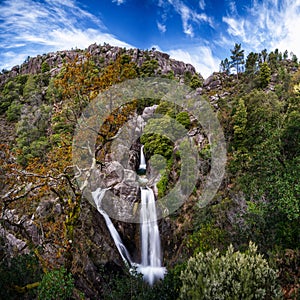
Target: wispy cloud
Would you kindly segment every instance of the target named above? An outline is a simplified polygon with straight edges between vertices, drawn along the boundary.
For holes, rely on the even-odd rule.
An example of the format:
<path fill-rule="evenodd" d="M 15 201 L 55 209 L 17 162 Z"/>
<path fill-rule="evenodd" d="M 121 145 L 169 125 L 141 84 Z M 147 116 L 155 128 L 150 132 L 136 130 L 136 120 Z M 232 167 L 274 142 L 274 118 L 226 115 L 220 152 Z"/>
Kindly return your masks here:
<path fill-rule="evenodd" d="M 206 5 L 205 0 L 200 0 L 199 2 L 199 6 L 201 10 L 204 10 Z"/>
<path fill-rule="evenodd" d="M 117 5 L 120 5 L 124 3 L 126 1 L 124 0 L 112 0 L 113 3 L 117 3 Z"/>
<path fill-rule="evenodd" d="M 244 25 L 245 25 L 245 20 L 243 19 L 237 20 L 233 18 L 227 17 L 223 17 L 222 20 L 228 25 L 228 29 L 227 30 L 229 34 L 235 37 L 238 37 L 244 40 L 246 37 Z"/>
<path fill-rule="evenodd" d="M 247 7 L 247 14 L 243 16 L 239 16 L 238 14 L 224 16 L 222 20 L 227 26 L 227 32 L 230 38 L 238 39 L 244 46 L 252 51 L 260 51 L 265 48 L 266 48 L 270 51 L 276 48 L 282 51 L 286 49 L 300 55 L 300 39 L 298 38 L 300 25 L 300 0 L 266 0 L 262 1 L 254 0 L 251 7 Z"/>
<path fill-rule="evenodd" d="M 194 37 L 194 25 L 198 25 L 202 22 L 208 23 L 209 25 L 213 26 L 212 18 L 208 17 L 205 13 L 199 13 L 195 10 L 186 5 L 183 1 L 179 0 L 168 0 L 168 2 L 180 16 L 182 21 L 183 31 L 187 36 Z M 204 1 L 200 1 L 203 5 L 204 5 Z"/>
<path fill-rule="evenodd" d="M 79 48 L 85 48 L 94 42 L 101 43 L 105 42 L 124 47 L 129 45 L 109 33 L 99 18 L 78 6 L 74 0 L 67 0 L 63 1 L 55 0 L 46 0 L 43 4 L 39 2 L 31 0 L 4 0 L 1 4 L 0 27 L 0 69 L 5 68 L 10 68 L 15 64 L 21 64 L 28 55 L 33 56 L 41 53 L 41 51 L 47 52 L 78 47 Z M 12 60 L 12 49 L 14 49 L 14 54 L 16 58 Z"/>
<path fill-rule="evenodd" d="M 162 33 L 165 33 L 167 29 L 166 30 L 166 25 L 163 24 L 157 21 L 157 26 L 158 30 Z"/>

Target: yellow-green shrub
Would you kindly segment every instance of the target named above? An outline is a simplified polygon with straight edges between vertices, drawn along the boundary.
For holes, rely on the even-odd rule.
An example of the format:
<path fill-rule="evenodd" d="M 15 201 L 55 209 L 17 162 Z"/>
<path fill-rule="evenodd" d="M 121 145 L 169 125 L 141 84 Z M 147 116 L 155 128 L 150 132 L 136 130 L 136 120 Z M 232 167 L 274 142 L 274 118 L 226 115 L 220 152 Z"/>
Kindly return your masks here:
<path fill-rule="evenodd" d="M 180 299 L 193 299 L 198 300 L 205 299 L 209 300 L 214 299 L 234 300 L 267 299 L 280 299 L 280 289 L 277 283 L 277 274 L 269 265 L 266 259 L 263 258 L 261 254 L 257 253 L 257 248 L 251 241 L 249 245 L 249 250 L 244 253 L 239 252 L 234 252 L 233 245 L 229 246 L 225 255 L 220 255 L 219 251 L 215 249 L 204 254 L 200 252 L 195 257 L 191 257 L 188 262 L 187 267 L 181 274 L 182 286 L 180 293 Z"/>

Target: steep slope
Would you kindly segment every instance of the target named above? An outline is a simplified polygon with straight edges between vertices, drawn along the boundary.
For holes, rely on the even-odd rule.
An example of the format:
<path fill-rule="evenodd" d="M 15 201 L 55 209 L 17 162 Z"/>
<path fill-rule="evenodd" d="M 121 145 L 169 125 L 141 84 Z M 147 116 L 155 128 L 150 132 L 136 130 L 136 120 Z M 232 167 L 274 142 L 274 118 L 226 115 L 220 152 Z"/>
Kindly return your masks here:
<path fill-rule="evenodd" d="M 124 49 L 105 44 L 101 46 L 94 44 L 84 50 L 61 51 L 27 59 L 22 65 L 0 75 L 0 127 L 1 224 L 0 267 L 3 285 L 0 296 L 17 300 L 21 292 L 23 298 L 33 299 L 38 293 L 36 286 L 46 287 L 47 274 L 64 267 L 75 282 L 75 288 L 71 287 L 74 299 L 79 299 L 82 292 L 87 299 L 135 297 L 146 299 L 173 299 L 179 296 L 181 285 L 180 273 L 191 256 L 218 248 L 222 254 L 230 243 L 238 250 L 244 250 L 250 239 L 256 243 L 260 252 L 268 255 L 279 271 L 279 281 L 287 299 L 298 293 L 299 261 L 299 183 L 300 73 L 297 62 L 287 59 L 269 60 L 267 74 L 259 69 L 238 74 L 214 73 L 204 81 L 191 65 L 170 59 L 168 55 L 155 50 Z M 179 178 L 183 161 L 178 153 L 178 146 L 161 134 L 151 134 L 150 128 L 157 133 L 174 120 L 184 128 L 196 147 L 199 157 L 197 167 L 200 171 L 200 176 L 188 200 L 174 212 L 159 221 L 164 261 L 169 273 L 163 282 L 150 288 L 137 277 L 132 277 L 126 268 L 110 236 L 102 217 L 83 193 L 76 179 L 89 170 L 74 168 L 72 157 L 74 131 L 84 109 L 99 93 L 128 80 L 149 77 L 168 79 L 179 85 L 191 88 L 191 95 L 201 95 L 218 117 L 223 128 L 227 147 L 226 173 L 217 194 L 207 206 L 200 208 L 196 205 L 203 190 L 203 183 L 212 166 L 209 138 L 193 114 L 159 97 L 136 99 L 110 112 L 97 133 L 93 170 L 99 179 L 89 184 L 111 184 L 113 193 L 131 203 L 134 211 L 138 200 L 126 179 L 135 178 L 141 144 L 145 145 L 146 159 L 151 162 L 156 154 L 164 157 L 165 161 L 157 160 L 165 169 L 157 181 L 156 196 L 160 199 L 174 187 Z M 122 127 L 133 119 L 138 121 L 133 130 L 141 132 L 154 112 L 161 115 L 160 124 L 148 122 L 148 129 L 131 146 L 128 166 L 121 171 L 120 164 L 113 160 L 111 148 Z M 112 220 L 135 262 L 140 258 L 139 225 Z M 120 156 L 126 152 L 121 147 Z M 56 293 L 49 286 L 49 293 Z M 63 275 L 59 286 L 67 276 Z M 148 172 L 156 172 L 154 167 Z"/>

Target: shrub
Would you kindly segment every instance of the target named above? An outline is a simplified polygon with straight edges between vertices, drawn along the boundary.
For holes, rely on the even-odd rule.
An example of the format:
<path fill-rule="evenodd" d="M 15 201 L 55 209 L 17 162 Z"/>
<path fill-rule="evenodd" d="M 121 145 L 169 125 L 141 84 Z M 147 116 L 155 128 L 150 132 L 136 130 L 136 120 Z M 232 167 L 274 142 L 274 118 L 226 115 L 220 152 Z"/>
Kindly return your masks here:
<path fill-rule="evenodd" d="M 8 108 L 6 112 L 8 122 L 9 121 L 17 121 L 19 118 L 21 114 L 21 112 L 22 104 L 18 101 L 13 101 L 9 107 Z"/>
<path fill-rule="evenodd" d="M 187 112 L 184 111 L 179 113 L 176 116 L 176 121 L 177 121 L 186 128 L 189 128 L 191 124 L 191 122 L 189 116 Z"/>
<path fill-rule="evenodd" d="M 38 299 L 48 300 L 57 299 L 61 300 L 70 298 L 72 296 L 74 287 L 74 280 L 71 273 L 67 273 L 66 269 L 62 267 L 61 269 L 55 270 L 49 272 L 44 275 L 38 289 Z"/>
<path fill-rule="evenodd" d="M 249 245 L 249 250 L 244 253 L 234 252 L 233 245 L 229 246 L 225 255 L 221 256 L 217 249 L 210 251 L 205 254 L 201 252 L 189 259 L 186 270 L 181 273 L 182 287 L 180 291 L 180 299 L 238 299 L 280 299 L 280 288 L 276 281 L 277 277 L 276 273 L 268 264 L 267 260 L 262 257 L 262 255 L 257 253 L 257 248 L 251 241 Z"/>
<path fill-rule="evenodd" d="M 48 63 L 45 61 L 44 61 L 41 66 L 41 70 L 43 74 L 44 73 L 50 71 L 50 67 Z"/>

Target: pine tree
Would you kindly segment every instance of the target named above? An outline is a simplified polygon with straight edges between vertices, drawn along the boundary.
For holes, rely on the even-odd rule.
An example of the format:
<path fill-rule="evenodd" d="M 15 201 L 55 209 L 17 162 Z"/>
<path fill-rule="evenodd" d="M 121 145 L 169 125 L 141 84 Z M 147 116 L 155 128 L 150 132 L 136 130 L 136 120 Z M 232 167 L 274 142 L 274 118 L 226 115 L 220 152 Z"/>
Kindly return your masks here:
<path fill-rule="evenodd" d="M 247 57 L 245 66 L 245 70 L 247 74 L 253 74 L 257 71 L 258 65 L 258 61 L 259 57 L 258 53 L 250 52 L 248 56 Z"/>
<path fill-rule="evenodd" d="M 220 66 L 220 71 L 222 72 L 226 72 L 226 74 L 228 74 L 230 69 L 230 63 L 228 59 L 229 58 L 225 58 L 225 59 L 221 61 Z"/>
<path fill-rule="evenodd" d="M 238 44 L 236 43 L 233 49 L 230 50 L 232 54 L 230 57 L 232 61 L 232 67 L 233 65 L 236 69 L 237 75 L 237 80 L 238 78 L 238 74 L 240 70 L 240 68 L 239 66 L 244 64 L 244 50 L 241 49 L 241 44 Z"/>
<path fill-rule="evenodd" d="M 271 70 L 267 63 L 265 62 L 261 65 L 259 75 L 260 85 L 263 89 L 264 88 L 267 86 L 271 79 Z"/>

